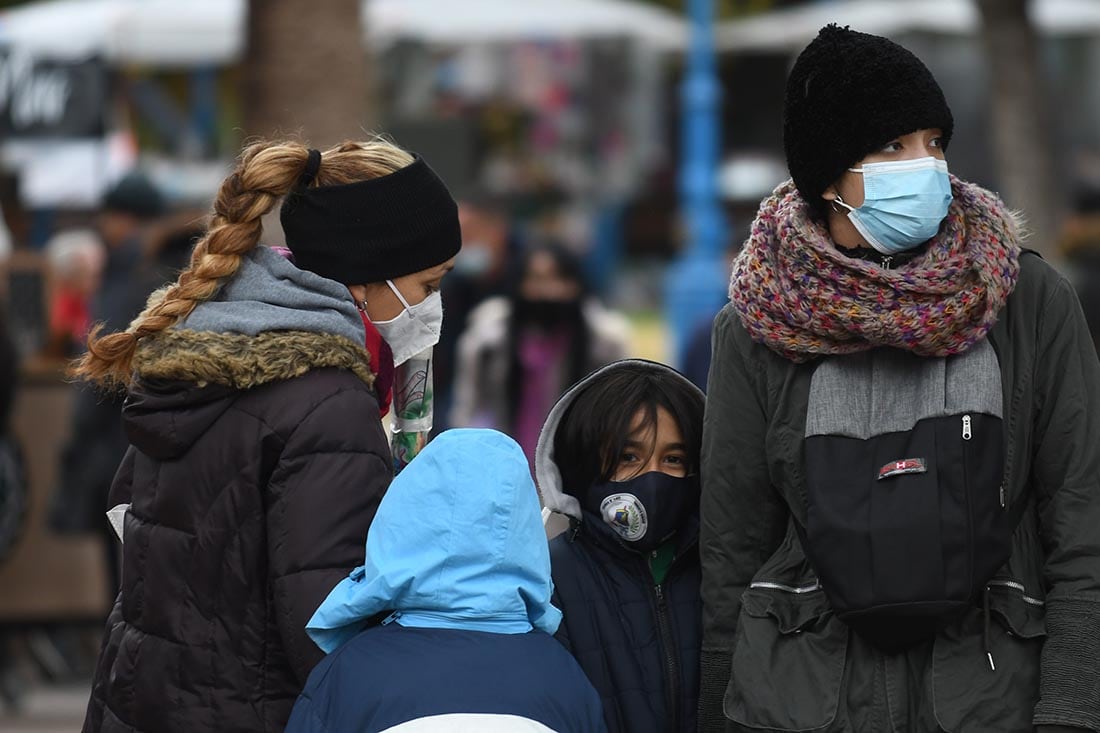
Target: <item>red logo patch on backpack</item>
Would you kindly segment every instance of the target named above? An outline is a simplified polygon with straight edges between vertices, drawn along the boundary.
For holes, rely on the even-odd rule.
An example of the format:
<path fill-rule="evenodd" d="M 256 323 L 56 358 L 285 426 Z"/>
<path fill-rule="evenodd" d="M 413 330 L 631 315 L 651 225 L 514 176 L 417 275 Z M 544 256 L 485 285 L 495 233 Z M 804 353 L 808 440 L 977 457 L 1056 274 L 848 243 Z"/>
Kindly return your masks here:
<path fill-rule="evenodd" d="M 878 473 L 878 480 L 883 480 L 894 476 L 911 474 L 926 473 L 928 469 L 925 459 L 921 458 L 908 458 L 889 463 L 883 466 Z"/>

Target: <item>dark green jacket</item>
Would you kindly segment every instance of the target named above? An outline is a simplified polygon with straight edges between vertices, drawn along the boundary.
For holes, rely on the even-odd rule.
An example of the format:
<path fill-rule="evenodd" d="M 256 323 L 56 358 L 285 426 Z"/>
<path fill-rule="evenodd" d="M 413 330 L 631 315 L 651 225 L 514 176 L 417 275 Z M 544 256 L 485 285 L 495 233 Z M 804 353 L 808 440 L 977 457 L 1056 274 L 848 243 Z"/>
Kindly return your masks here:
<path fill-rule="evenodd" d="M 1024 254 L 1018 284 L 989 336 L 1001 366 L 1006 438 L 1006 484 L 1010 502 L 1023 498 L 1030 503 L 1013 538 L 1012 557 L 990 583 L 991 643 L 997 669 L 991 671 L 983 643 L 983 615 L 978 607 L 931 642 L 906 653 L 887 656 L 866 644 L 835 617 L 802 550 L 793 523 L 805 526 L 807 509 L 802 447 L 811 377 L 818 361 L 797 366 L 752 341 L 730 305 L 716 319 L 704 434 L 701 547 L 704 599 L 700 730 L 859 731 L 868 730 L 1031 731 L 1034 725 L 1061 725 L 1100 730 L 1100 366 L 1078 301 L 1068 282 L 1037 256 Z"/>

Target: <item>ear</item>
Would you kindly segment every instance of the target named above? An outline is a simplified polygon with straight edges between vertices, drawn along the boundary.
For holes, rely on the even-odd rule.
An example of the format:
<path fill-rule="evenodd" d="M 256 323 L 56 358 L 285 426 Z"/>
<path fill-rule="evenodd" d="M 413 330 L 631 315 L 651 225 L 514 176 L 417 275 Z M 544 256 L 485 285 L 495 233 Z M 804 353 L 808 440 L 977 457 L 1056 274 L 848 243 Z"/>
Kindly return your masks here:
<path fill-rule="evenodd" d="M 824 190 L 822 194 L 822 199 L 826 200 L 831 202 L 837 200 L 838 196 L 835 186 L 831 185 Z"/>
<path fill-rule="evenodd" d="M 360 304 L 367 300 L 368 291 L 365 285 L 348 285 L 347 288 L 356 304 Z"/>

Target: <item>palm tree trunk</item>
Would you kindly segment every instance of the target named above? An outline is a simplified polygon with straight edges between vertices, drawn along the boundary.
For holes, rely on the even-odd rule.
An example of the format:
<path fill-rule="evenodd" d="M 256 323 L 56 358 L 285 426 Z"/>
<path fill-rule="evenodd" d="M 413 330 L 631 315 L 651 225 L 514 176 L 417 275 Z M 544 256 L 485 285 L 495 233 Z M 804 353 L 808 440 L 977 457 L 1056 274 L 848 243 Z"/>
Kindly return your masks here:
<path fill-rule="evenodd" d="M 243 78 L 244 130 L 246 136 L 273 137 L 295 136 L 316 146 L 323 146 L 364 137 L 368 112 L 367 58 L 363 42 L 360 0 L 249 0 L 246 55 Z"/>
<path fill-rule="evenodd" d="M 1043 252 L 1053 252 L 1061 210 L 1060 199 L 1054 175 L 1053 152 L 1047 100 L 1044 94 L 1037 34 L 1028 16 L 1029 0 L 975 0 L 983 19 L 982 35 L 990 70 L 991 85 L 994 157 L 1002 196 L 1010 207 L 1023 210 L 1031 236 L 1028 246 Z"/>

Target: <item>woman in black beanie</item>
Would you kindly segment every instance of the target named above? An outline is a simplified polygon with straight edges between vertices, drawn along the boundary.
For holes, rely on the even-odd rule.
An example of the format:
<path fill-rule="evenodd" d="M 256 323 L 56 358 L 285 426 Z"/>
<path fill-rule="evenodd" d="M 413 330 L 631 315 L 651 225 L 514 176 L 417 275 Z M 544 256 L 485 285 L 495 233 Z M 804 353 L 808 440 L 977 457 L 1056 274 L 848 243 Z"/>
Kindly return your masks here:
<path fill-rule="evenodd" d="M 945 155 L 954 130 L 950 110 L 937 83 L 919 58 L 886 39 L 828 25 L 797 59 L 786 86 L 784 137 L 791 178 L 762 203 L 750 237 L 733 267 L 729 304 L 716 319 L 702 452 L 701 550 L 704 606 L 700 719 L 704 731 L 1094 731 L 1100 729 L 1100 422 L 1100 366 L 1074 291 L 1052 268 L 1020 247 L 1020 224 L 994 194 L 949 175 Z"/>
<path fill-rule="evenodd" d="M 129 448 L 112 485 L 109 504 L 122 514 L 122 587 L 107 626 L 83 731 L 96 732 L 282 731 L 299 691 L 323 653 L 305 634 L 306 623 L 324 598 L 362 559 L 362 542 L 392 475 L 392 456 L 379 418 L 388 407 L 395 366 L 436 343 L 442 316 L 438 288 L 460 247 L 457 208 L 445 186 L 423 160 L 385 141 L 345 144 L 323 152 L 292 143 L 249 145 L 218 193 L 209 230 L 195 245 L 189 265 L 124 332 L 90 338 L 88 354 L 76 365 L 79 376 L 128 391 L 123 417 Z M 260 246 L 261 218 L 283 198 L 282 221 L 290 251 Z"/>

